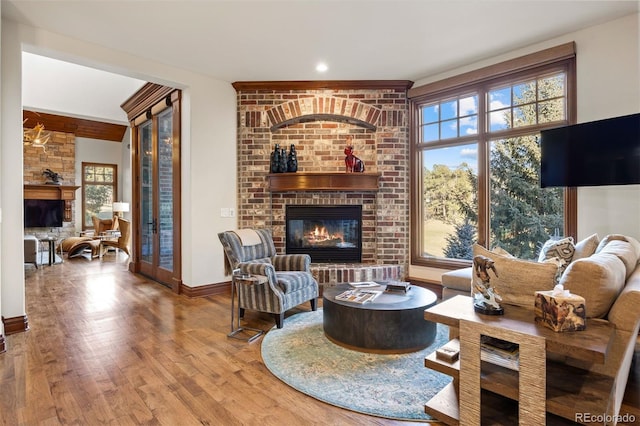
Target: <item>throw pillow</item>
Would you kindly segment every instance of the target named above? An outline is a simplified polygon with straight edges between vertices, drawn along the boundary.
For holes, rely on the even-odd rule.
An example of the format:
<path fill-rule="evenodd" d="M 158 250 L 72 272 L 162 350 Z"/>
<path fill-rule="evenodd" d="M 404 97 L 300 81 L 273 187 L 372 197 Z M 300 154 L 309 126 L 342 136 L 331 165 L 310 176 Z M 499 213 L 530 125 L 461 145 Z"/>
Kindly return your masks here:
<path fill-rule="evenodd" d="M 598 233 L 595 233 L 575 244 L 575 250 L 572 261 L 588 257 L 595 253 L 599 243 Z"/>
<path fill-rule="evenodd" d="M 565 265 L 569 264 L 573 258 L 575 250 L 574 242 L 572 236 L 560 239 L 551 239 L 545 242 L 539 254 L 538 262 L 541 262 L 556 257 L 564 261 Z"/>
<path fill-rule="evenodd" d="M 510 256 L 506 256 L 498 253 L 492 252 L 477 244 L 473 245 L 473 256 L 482 255 L 492 259 L 498 275 L 497 277 L 491 276 L 491 283 L 496 289 L 503 299 L 502 303 L 520 306 L 533 309 L 535 300 L 535 292 L 539 290 L 552 290 L 556 283 L 554 278 L 558 268 L 553 263 L 542 263 L 531 261 L 523 260 Z"/>
<path fill-rule="evenodd" d="M 560 277 L 566 268 L 571 262 L 574 256 L 575 248 L 572 237 L 568 237 L 561 239 L 551 239 L 544 243 L 539 255 L 538 261 L 542 262 L 550 260 L 554 258 L 558 260 L 557 263 L 559 265 L 555 279 L 559 281 Z"/>
<path fill-rule="evenodd" d="M 615 255 L 611 253 L 597 253 L 589 257 L 577 260 L 571 263 L 561 278 L 560 283 L 565 289 L 584 298 L 587 318 L 604 318 L 625 284 L 625 267 L 622 261 Z"/>

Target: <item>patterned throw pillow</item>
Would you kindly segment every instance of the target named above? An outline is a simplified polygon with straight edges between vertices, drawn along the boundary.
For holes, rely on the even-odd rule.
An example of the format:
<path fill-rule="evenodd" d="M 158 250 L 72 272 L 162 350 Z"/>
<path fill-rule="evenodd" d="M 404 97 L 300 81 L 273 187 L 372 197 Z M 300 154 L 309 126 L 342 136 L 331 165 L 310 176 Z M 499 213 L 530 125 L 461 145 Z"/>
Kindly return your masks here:
<path fill-rule="evenodd" d="M 543 246 L 539 255 L 538 261 L 543 262 L 555 258 L 559 260 L 558 272 L 556 276 L 556 281 L 559 281 L 562 274 L 573 258 L 575 251 L 574 241 L 572 237 L 568 237 L 558 240 L 554 239 L 548 240 Z"/>

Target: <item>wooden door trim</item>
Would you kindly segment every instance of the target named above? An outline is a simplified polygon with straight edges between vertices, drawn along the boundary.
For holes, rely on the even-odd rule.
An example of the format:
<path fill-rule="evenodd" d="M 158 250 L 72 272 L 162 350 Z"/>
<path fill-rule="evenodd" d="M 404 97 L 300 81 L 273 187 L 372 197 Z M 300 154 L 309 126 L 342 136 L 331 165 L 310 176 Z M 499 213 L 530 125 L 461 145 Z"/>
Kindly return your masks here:
<path fill-rule="evenodd" d="M 132 260 L 129 267 L 130 271 L 143 274 L 170 287 L 174 293 L 179 293 L 182 285 L 181 274 L 181 202 L 180 193 L 181 151 L 180 147 L 181 123 L 180 119 L 181 109 L 181 90 L 148 83 L 120 106 L 127 112 L 132 130 L 132 169 L 133 173 L 132 186 L 132 223 Z M 157 115 L 165 108 L 158 108 L 163 103 L 173 111 L 173 127 L 172 131 L 173 147 L 172 163 L 173 173 L 173 270 L 154 268 L 157 269 L 149 273 L 147 266 L 142 264 L 141 257 L 142 243 L 141 245 L 140 213 L 142 197 L 140 185 L 141 179 L 140 172 L 141 162 L 139 125 L 147 120 L 136 120 L 140 117 L 152 119 L 154 123 L 152 133 L 154 152 L 157 148 Z M 154 200 L 157 200 L 157 176 L 154 176 Z M 158 253 L 154 253 L 154 264 L 158 266 Z M 158 172 L 154 169 L 154 175 Z M 159 238 L 157 234 L 153 238 Z"/>

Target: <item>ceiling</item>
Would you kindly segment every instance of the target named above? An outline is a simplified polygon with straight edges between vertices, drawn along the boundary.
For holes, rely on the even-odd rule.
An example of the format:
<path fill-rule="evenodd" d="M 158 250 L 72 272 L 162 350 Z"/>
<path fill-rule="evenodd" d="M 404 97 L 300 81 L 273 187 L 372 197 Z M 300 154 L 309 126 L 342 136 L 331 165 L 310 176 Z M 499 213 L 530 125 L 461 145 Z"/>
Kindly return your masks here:
<path fill-rule="evenodd" d="M 2 0 L 2 17 L 166 64 L 200 73 L 225 81 L 320 80 L 417 80 L 489 57 L 498 55 L 586 27 L 638 12 L 640 1 L 513 1 L 380 0 L 198 0 L 119 1 L 115 0 L 46 0 L 42 1 Z M 320 60 L 328 64 L 328 71 L 321 74 L 314 69 Z"/>

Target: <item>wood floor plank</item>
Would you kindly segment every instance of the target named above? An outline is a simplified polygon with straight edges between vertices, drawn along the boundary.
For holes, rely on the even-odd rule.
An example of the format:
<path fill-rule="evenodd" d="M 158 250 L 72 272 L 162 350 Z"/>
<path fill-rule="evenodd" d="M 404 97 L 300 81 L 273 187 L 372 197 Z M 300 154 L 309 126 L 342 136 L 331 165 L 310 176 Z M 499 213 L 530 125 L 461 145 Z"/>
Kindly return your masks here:
<path fill-rule="evenodd" d="M 251 344 L 227 337 L 230 327 L 230 294 L 191 299 L 174 293 L 162 286 L 127 271 L 126 256 L 107 256 L 102 261 L 79 259 L 41 268 L 25 267 L 27 313 L 31 330 L 6 337 L 7 351 L 0 356 L 0 424 L 15 425 L 105 424 L 130 425 L 284 425 L 357 425 L 404 426 L 426 424 L 377 418 L 334 407 L 307 396 L 286 385 L 268 371 L 261 359 L 261 339 Z M 271 315 L 248 311 L 245 316 L 246 325 L 266 330 L 275 326 Z M 309 310 L 308 304 L 292 310 L 288 315 Z"/>

